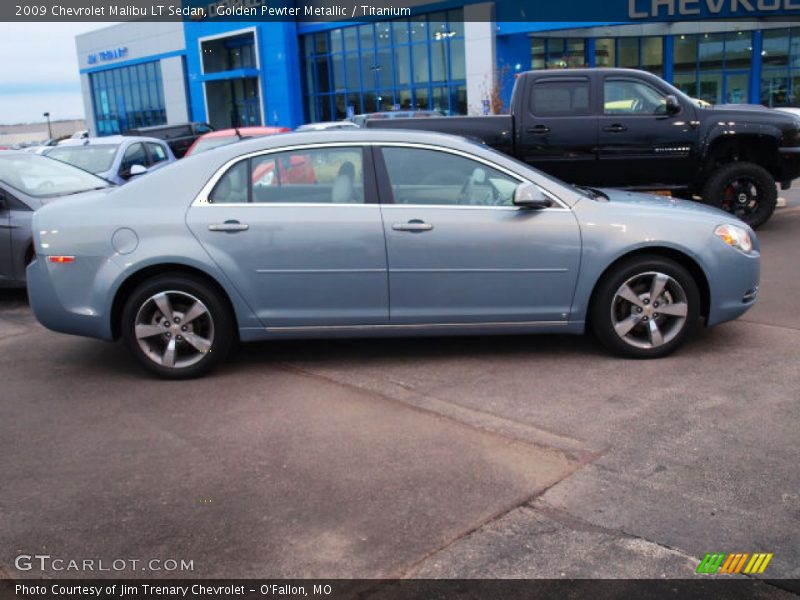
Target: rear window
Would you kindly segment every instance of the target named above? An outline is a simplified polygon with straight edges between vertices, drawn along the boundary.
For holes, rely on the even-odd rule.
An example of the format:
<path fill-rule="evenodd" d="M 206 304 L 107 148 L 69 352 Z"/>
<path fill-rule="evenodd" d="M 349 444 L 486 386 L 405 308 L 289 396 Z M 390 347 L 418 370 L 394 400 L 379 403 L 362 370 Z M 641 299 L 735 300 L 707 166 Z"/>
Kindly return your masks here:
<path fill-rule="evenodd" d="M 534 115 L 543 117 L 554 116 L 577 116 L 590 114 L 590 88 L 588 80 L 547 80 L 534 82 L 530 108 Z"/>
<path fill-rule="evenodd" d="M 239 138 L 234 135 L 231 136 L 215 137 L 203 139 L 198 141 L 191 150 L 191 154 L 194 155 L 203 152 L 238 141 Z"/>

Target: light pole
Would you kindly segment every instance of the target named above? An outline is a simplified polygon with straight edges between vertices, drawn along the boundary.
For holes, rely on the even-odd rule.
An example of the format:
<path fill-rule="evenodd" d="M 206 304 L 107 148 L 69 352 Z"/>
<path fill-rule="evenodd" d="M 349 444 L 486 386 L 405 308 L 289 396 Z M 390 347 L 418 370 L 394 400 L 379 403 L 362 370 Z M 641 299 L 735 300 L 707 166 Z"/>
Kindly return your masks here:
<path fill-rule="evenodd" d="M 43 116 L 47 118 L 48 130 L 48 139 L 52 139 L 53 135 L 52 134 L 52 130 L 50 118 L 50 114 L 49 112 L 45 112 L 44 114 L 43 112 Z"/>

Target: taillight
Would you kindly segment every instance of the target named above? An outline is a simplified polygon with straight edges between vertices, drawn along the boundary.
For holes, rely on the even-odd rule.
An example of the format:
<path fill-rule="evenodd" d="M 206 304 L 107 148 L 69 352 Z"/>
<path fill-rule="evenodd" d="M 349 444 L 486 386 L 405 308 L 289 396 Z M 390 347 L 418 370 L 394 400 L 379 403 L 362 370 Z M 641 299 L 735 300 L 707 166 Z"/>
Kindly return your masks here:
<path fill-rule="evenodd" d="M 67 263 L 75 263 L 75 256 L 57 255 L 52 255 L 47 257 L 50 263 L 62 264 Z"/>

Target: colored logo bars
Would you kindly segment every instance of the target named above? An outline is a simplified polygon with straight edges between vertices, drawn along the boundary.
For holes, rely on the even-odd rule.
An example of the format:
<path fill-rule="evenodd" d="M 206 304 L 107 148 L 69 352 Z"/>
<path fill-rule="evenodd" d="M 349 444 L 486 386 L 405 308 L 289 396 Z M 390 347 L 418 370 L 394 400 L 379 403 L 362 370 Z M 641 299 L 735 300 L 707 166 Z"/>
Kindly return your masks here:
<path fill-rule="evenodd" d="M 707 553 L 697 568 L 696 573 L 699 574 L 760 574 L 764 572 L 767 566 L 773 557 L 773 553 L 732 553 L 728 554 L 724 553 Z"/>

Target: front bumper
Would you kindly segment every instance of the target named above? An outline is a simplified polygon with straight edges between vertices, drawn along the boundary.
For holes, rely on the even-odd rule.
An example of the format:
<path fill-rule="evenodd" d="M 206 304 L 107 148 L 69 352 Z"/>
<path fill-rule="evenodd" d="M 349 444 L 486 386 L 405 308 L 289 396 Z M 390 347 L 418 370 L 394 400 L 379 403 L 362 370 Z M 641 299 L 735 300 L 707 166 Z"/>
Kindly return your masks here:
<path fill-rule="evenodd" d="M 792 180 L 797 179 L 800 175 L 800 147 L 794 146 L 790 147 L 781 147 L 778 149 L 779 153 L 779 174 L 778 179 L 781 185 L 781 189 L 788 189 L 791 185 Z"/>
<path fill-rule="evenodd" d="M 760 279 L 760 253 L 757 249 L 753 255 L 746 255 L 738 250 L 722 246 L 714 255 L 716 263 L 710 271 L 709 281 L 710 295 L 709 312 L 706 325 L 711 326 L 735 319 L 742 315 L 754 305 L 757 299 Z M 721 240 L 712 240 L 721 244 Z"/>

